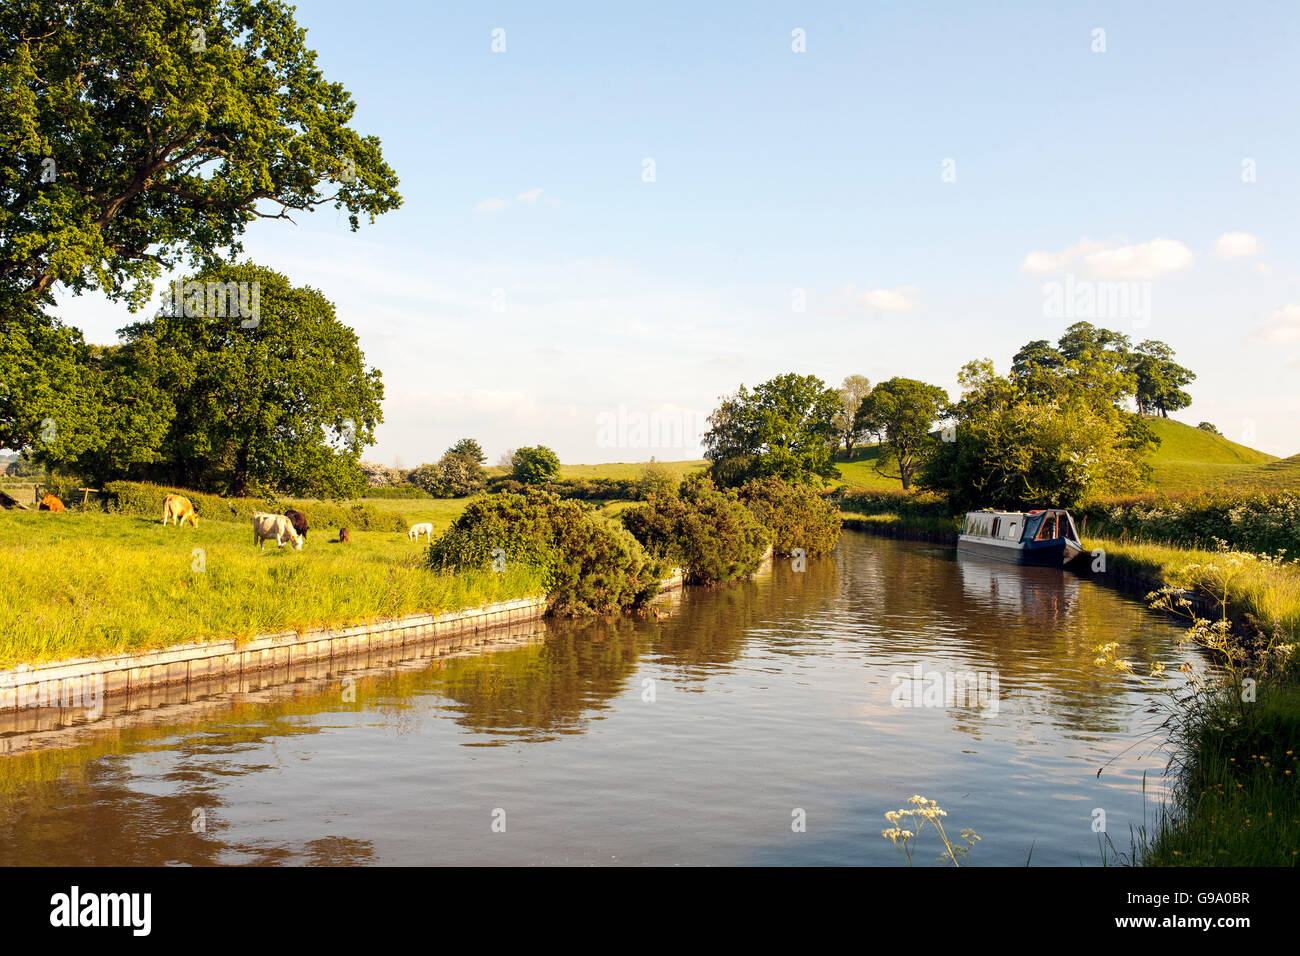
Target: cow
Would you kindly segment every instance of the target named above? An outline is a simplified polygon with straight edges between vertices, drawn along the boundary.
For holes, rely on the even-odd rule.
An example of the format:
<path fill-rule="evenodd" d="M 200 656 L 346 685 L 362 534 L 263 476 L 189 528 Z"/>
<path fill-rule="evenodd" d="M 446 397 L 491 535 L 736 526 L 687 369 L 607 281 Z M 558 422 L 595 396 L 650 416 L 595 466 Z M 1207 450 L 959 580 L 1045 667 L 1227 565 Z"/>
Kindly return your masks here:
<path fill-rule="evenodd" d="M 60 499 L 52 494 L 46 493 L 40 501 L 38 510 L 47 511 L 54 513 L 64 512 L 65 508 Z"/>
<path fill-rule="evenodd" d="M 345 528 L 341 528 L 339 534 L 339 542 L 343 544 L 347 544 L 351 541 L 349 529 Z"/>
<path fill-rule="evenodd" d="M 413 542 L 417 542 L 421 533 L 426 535 L 428 541 L 431 541 L 433 527 L 431 522 L 413 524 L 408 531 L 408 539 Z"/>
<path fill-rule="evenodd" d="M 307 518 L 302 513 L 292 509 L 287 509 L 284 513 L 285 517 L 289 518 L 296 532 L 305 539 L 308 528 Z"/>
<path fill-rule="evenodd" d="M 163 512 L 162 523 L 166 526 L 171 518 L 177 526 L 188 521 L 193 527 L 198 528 L 198 518 L 189 499 L 183 496 L 172 494 L 168 494 L 165 499 Z"/>
<path fill-rule="evenodd" d="M 296 550 L 302 550 L 303 539 L 295 530 L 289 519 L 283 515 L 258 512 L 252 516 L 254 543 L 264 550 L 264 540 L 275 540 L 279 549 L 287 542 L 291 542 Z"/>

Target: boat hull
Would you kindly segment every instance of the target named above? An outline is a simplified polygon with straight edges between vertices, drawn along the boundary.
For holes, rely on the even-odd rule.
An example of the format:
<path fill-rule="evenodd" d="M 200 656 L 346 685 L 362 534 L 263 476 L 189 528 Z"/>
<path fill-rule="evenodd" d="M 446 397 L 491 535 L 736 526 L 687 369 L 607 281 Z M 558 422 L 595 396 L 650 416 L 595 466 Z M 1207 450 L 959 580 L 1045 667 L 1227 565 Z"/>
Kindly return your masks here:
<path fill-rule="evenodd" d="M 959 540 L 958 547 L 959 552 L 1011 563 L 1025 565 L 1062 567 L 1074 560 L 1083 551 L 1076 544 L 1064 538 L 1060 538 L 1026 543 L 1012 542 L 1002 544 L 987 540 L 973 539 L 963 534 Z"/>

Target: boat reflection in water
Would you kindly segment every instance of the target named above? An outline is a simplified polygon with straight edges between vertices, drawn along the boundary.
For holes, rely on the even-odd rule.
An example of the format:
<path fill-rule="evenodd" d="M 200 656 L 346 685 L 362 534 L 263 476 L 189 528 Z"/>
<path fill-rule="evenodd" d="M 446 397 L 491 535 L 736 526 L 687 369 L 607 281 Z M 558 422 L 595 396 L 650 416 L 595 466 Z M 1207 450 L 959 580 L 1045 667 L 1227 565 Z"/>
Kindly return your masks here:
<path fill-rule="evenodd" d="M 959 551 L 956 557 L 964 601 L 970 609 L 987 609 L 995 618 L 1034 619 L 1065 619 L 1074 611 L 1083 581 L 1075 575 L 1059 568 L 1012 565 Z"/>

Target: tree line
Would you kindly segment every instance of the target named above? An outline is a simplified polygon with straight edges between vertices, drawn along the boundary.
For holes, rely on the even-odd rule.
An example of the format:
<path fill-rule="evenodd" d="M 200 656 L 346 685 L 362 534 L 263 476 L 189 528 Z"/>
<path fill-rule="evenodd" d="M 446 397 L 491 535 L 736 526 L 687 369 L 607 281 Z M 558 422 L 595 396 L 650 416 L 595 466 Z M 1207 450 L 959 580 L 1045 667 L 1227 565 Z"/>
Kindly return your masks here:
<path fill-rule="evenodd" d="M 704 444 L 713 480 L 730 488 L 770 474 L 799 483 L 821 483 L 839 475 L 835 457 L 842 446 L 847 459 L 869 438 L 878 443 L 877 469 L 898 479 L 905 491 L 918 487 L 945 494 L 954 508 L 1071 505 L 1089 495 L 1134 490 L 1150 479 L 1144 454 L 1158 442 L 1146 419 L 1186 407 L 1192 399 L 1182 388 L 1196 376 L 1174 361 L 1174 351 L 1165 343 L 1149 339 L 1134 347 L 1125 335 L 1081 321 L 1069 327 L 1055 344 L 1035 339 L 1015 352 L 1008 375 L 998 376 L 990 359 L 970 361 L 960 372 L 961 397 L 953 401 L 941 387 L 901 376 L 873 385 L 864 376 L 851 375 L 835 390 L 815 376 L 790 373 L 724 397 L 710 418 Z"/>

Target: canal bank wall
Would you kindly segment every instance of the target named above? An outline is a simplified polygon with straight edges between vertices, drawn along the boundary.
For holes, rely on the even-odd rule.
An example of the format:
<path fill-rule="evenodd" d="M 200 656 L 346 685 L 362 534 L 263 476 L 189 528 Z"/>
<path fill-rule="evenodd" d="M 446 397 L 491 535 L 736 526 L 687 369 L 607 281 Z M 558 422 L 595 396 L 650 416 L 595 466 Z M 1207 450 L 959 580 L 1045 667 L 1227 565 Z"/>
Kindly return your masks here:
<path fill-rule="evenodd" d="M 329 626 L 261 635 L 242 643 L 230 639 L 191 643 L 145 652 L 59 661 L 0 670 L 0 735 L 31 724 L 33 716 L 41 723 L 59 723 L 62 713 L 73 714 L 102 709 L 104 700 L 145 696 L 164 688 L 193 687 L 213 692 L 245 687 L 250 681 L 264 687 L 269 675 L 284 675 L 284 682 L 300 679 L 307 665 L 314 676 L 322 665 L 328 672 L 335 663 L 348 665 L 425 644 L 451 651 L 487 642 L 477 636 L 541 620 L 548 609 L 545 595 L 508 600 L 441 614 L 418 614 L 342 627 Z M 660 583 L 660 595 L 684 588 L 682 573 L 676 569 Z"/>

